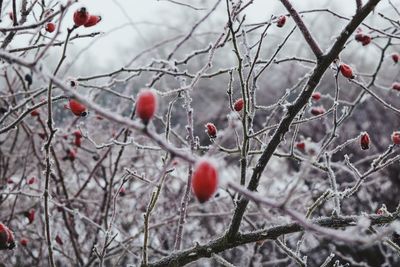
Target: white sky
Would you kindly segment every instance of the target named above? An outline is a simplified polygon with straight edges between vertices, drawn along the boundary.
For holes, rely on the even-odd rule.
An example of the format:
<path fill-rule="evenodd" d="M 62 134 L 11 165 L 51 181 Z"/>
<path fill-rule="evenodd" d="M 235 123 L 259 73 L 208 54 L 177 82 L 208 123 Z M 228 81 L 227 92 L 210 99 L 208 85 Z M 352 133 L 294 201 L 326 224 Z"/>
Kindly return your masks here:
<path fill-rule="evenodd" d="M 190 30 L 196 18 L 204 16 L 209 10 L 197 11 L 162 0 L 81 0 L 71 8 L 64 21 L 63 28 L 72 26 L 72 12 L 82 6 L 87 7 L 90 13 L 101 15 L 103 19 L 100 24 L 90 28 L 80 28 L 76 31 L 82 34 L 100 31 L 107 33 L 107 35 L 97 40 L 92 47 L 84 52 L 86 56 L 96 61 L 98 65 L 106 66 L 111 69 L 115 67 L 121 67 L 124 59 L 132 58 L 139 50 L 153 46 L 158 33 L 162 33 L 167 28 L 175 28 L 174 32 L 186 33 Z M 291 0 L 292 4 L 300 11 L 310 7 L 317 8 L 330 8 L 345 16 L 351 16 L 355 10 L 355 0 Z M 274 14 L 286 13 L 279 0 L 254 0 L 254 4 L 249 7 L 246 12 L 246 23 L 264 21 Z M 175 0 L 184 3 L 188 3 L 200 8 L 209 8 L 215 4 L 217 0 Z M 69 53 L 77 53 L 91 43 L 93 39 L 75 40 Z M 221 0 L 218 10 L 210 19 L 225 22 L 226 18 L 225 12 L 225 0 Z M 380 8 L 387 8 L 387 1 L 381 1 Z M 11 11 L 10 5 L 4 8 L 3 17 L 9 9 Z M 14 42 L 11 47 L 18 47 L 22 44 Z M 400 0 L 392 1 L 400 7 Z M 122 52 L 126 54 L 126 58 L 120 59 Z M 152 22 L 153 26 L 143 23 Z M 220 31 L 222 29 L 206 29 Z M 6 23 L 4 18 L 2 24 Z"/>

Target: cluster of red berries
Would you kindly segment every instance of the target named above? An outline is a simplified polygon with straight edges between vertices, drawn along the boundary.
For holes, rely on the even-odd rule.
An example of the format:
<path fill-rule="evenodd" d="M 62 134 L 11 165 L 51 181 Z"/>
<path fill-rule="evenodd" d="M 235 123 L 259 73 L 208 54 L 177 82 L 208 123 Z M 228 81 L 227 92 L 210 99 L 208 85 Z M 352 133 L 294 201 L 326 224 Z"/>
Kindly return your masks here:
<path fill-rule="evenodd" d="M 364 46 L 368 45 L 371 41 L 372 39 L 370 35 L 361 33 L 357 33 L 355 36 L 355 40 L 359 42 Z"/>
<path fill-rule="evenodd" d="M 94 26 L 100 22 L 102 18 L 98 15 L 90 15 L 86 8 L 82 7 L 74 12 L 73 16 L 73 20 L 76 28 L 83 25 L 85 27 L 90 27 Z M 54 32 L 56 28 L 56 24 L 50 21 L 46 23 L 44 28 L 45 30 L 46 31 L 50 33 Z M 14 19 L 14 15 L 12 11 L 8 13 L 9 17 L 13 22 Z M 48 13 L 47 16 L 51 14 L 52 13 Z"/>
<path fill-rule="evenodd" d="M 84 7 L 82 7 L 74 12 L 73 16 L 73 20 L 76 28 L 83 25 L 85 27 L 91 27 L 95 25 L 101 21 L 101 16 L 95 15 L 90 15 L 86 8 Z"/>
<path fill-rule="evenodd" d="M 15 246 L 14 236 L 12 231 L 6 226 L 4 224 L 0 223 L 0 250 L 11 249 L 13 249 Z"/>

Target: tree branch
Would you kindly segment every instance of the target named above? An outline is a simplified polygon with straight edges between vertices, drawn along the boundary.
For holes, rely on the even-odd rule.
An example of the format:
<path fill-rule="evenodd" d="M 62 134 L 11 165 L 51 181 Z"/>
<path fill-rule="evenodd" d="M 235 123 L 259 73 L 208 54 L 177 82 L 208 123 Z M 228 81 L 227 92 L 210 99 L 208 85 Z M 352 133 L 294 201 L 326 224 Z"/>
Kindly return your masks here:
<path fill-rule="evenodd" d="M 323 54 L 323 53 L 319 46 L 304 23 L 300 16 L 289 1 L 290 0 L 281 0 L 282 3 L 288 11 L 299 28 L 303 35 L 303 36 L 313 52 L 317 58 L 320 58 Z"/>
<path fill-rule="evenodd" d="M 274 240 L 281 236 L 303 231 L 305 229 L 298 223 L 290 223 L 284 225 L 276 226 L 253 232 L 237 235 L 234 240 L 230 241 L 223 236 L 216 239 L 204 245 L 198 245 L 189 249 L 188 249 L 174 253 L 158 261 L 148 264 L 148 267 L 182 266 L 203 257 L 212 257 L 213 253 L 218 253 L 235 247 L 258 241 L 269 240 Z M 358 220 L 365 216 L 339 216 L 341 217 L 324 217 L 309 221 L 312 223 L 322 227 L 335 228 L 354 226 Z M 372 214 L 366 216 L 370 220 L 372 225 L 386 224 L 392 222 L 398 218 L 398 215 L 394 216 L 381 216 Z"/>

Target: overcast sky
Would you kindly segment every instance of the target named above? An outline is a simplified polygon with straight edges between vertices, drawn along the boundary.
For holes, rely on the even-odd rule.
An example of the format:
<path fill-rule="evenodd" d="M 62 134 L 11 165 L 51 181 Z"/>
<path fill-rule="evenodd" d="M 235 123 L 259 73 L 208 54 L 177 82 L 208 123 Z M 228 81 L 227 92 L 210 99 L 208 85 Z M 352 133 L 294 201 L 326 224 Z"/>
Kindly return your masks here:
<path fill-rule="evenodd" d="M 70 53 L 78 53 L 92 42 L 94 42 L 90 49 L 84 51 L 84 55 L 95 60 L 97 64 L 111 68 L 123 66 L 120 58 L 121 52 L 126 53 L 126 62 L 138 52 L 155 44 L 154 36 L 167 30 L 181 34 L 189 32 L 196 19 L 205 15 L 217 0 L 175 0 L 184 3 L 189 3 L 195 7 L 205 9 L 198 11 L 174 4 L 165 0 L 82 0 L 72 7 L 67 15 L 62 28 L 72 26 L 72 12 L 82 6 L 87 7 L 90 13 L 101 15 L 103 19 L 101 23 L 92 28 L 80 28 L 76 31 L 82 34 L 98 31 L 104 32 L 105 36 L 90 39 L 74 41 Z M 351 17 L 355 10 L 355 0 L 291 0 L 292 4 L 300 11 L 310 7 L 315 8 L 329 8 L 343 15 Z M 265 21 L 273 14 L 277 15 L 286 12 L 279 0 L 256 0 L 246 11 L 246 23 Z M 214 21 L 226 22 L 225 0 L 222 0 L 217 11 L 210 19 Z M 387 1 L 383 1 L 378 8 L 383 9 L 387 8 Z M 400 5 L 400 0 L 393 0 L 394 3 Z M 15 42 L 11 46 L 18 47 L 19 43 Z M 11 10 L 10 6 L 6 6 L 3 10 Z M 222 29 L 206 29 L 218 31 Z M 220 23 L 222 28 L 224 23 Z"/>

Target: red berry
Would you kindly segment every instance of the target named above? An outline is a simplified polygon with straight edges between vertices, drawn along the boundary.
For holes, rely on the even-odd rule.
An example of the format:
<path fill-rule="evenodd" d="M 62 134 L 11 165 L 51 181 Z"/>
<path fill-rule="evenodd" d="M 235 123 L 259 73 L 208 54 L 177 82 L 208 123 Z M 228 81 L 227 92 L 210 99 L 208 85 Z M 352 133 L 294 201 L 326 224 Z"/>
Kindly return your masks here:
<path fill-rule="evenodd" d="M 123 197 L 124 196 L 126 195 L 126 189 L 123 187 L 122 187 L 119 192 L 119 196 Z"/>
<path fill-rule="evenodd" d="M 355 36 L 355 40 L 361 42 L 363 38 L 363 33 L 362 35 L 361 30 L 359 34 L 358 32 Z"/>
<path fill-rule="evenodd" d="M 73 16 L 73 20 L 75 24 L 76 27 L 83 25 L 88 22 L 90 16 L 85 7 L 83 7 L 74 12 Z"/>
<path fill-rule="evenodd" d="M 303 142 L 299 142 L 297 143 L 296 144 L 296 148 L 300 150 L 305 150 L 305 143 Z"/>
<path fill-rule="evenodd" d="M 69 102 L 69 107 L 73 114 L 77 116 L 85 116 L 87 115 L 86 106 L 82 104 L 76 100 L 72 99 L 70 99 Z"/>
<path fill-rule="evenodd" d="M 395 53 L 394 52 L 391 56 L 393 61 L 395 62 L 393 63 L 398 63 L 400 55 L 399 57 L 399 54 Z"/>
<path fill-rule="evenodd" d="M 147 124 L 149 121 L 154 115 L 156 111 L 157 107 L 157 96 L 153 90 L 149 89 L 142 89 L 137 96 L 136 108 L 136 112 L 138 116 L 143 122 L 143 123 Z"/>
<path fill-rule="evenodd" d="M 352 69 L 349 65 L 343 63 L 343 64 L 340 65 L 339 68 L 343 76 L 350 79 L 353 79 L 354 77 Z"/>
<path fill-rule="evenodd" d="M 327 111 L 322 107 L 313 107 L 311 110 L 311 114 L 316 116 L 319 115 L 323 114 Z"/>
<path fill-rule="evenodd" d="M 27 219 L 28 217 L 29 224 L 33 223 L 33 222 L 35 218 L 35 211 L 34 209 L 30 209 L 30 210 L 25 212 L 24 214 Z"/>
<path fill-rule="evenodd" d="M 396 82 L 392 84 L 392 88 L 393 90 L 400 91 L 400 83 L 398 82 Z"/>
<path fill-rule="evenodd" d="M 362 149 L 362 150 L 366 150 L 369 149 L 370 142 L 370 138 L 367 132 L 365 132 L 361 134 L 360 141 L 360 145 Z"/>
<path fill-rule="evenodd" d="M 7 181 L 8 184 L 14 184 L 14 182 L 12 178 L 8 178 Z"/>
<path fill-rule="evenodd" d="M 206 129 L 206 133 L 208 134 L 210 138 L 215 138 L 217 134 L 217 129 L 215 125 L 212 123 L 210 122 L 205 125 Z"/>
<path fill-rule="evenodd" d="M 277 21 L 277 27 L 281 27 L 280 28 L 284 26 L 286 21 L 286 16 L 280 16 Z"/>
<path fill-rule="evenodd" d="M 35 183 L 36 182 L 36 178 L 34 177 L 32 177 L 27 181 L 28 185 L 31 185 Z"/>
<path fill-rule="evenodd" d="M 312 99 L 316 101 L 320 100 L 321 98 L 321 93 L 317 92 L 314 92 L 312 95 Z"/>
<path fill-rule="evenodd" d="M 54 23 L 50 22 L 45 25 L 45 30 L 50 33 L 54 32 L 56 28 L 56 25 Z"/>
<path fill-rule="evenodd" d="M 384 212 L 382 208 L 379 208 L 376 212 L 377 215 L 383 215 L 384 213 Z"/>
<path fill-rule="evenodd" d="M 68 149 L 67 152 L 66 160 L 67 159 L 68 159 L 72 161 L 74 161 L 76 158 L 77 150 L 72 149 Z"/>
<path fill-rule="evenodd" d="M 24 238 L 23 237 L 20 241 L 20 245 L 26 247 L 28 243 L 28 239 Z"/>
<path fill-rule="evenodd" d="M 6 226 L 4 224 L 0 223 L 0 250 L 5 249 L 13 249 L 15 246 L 14 236 L 12 231 Z"/>
<path fill-rule="evenodd" d="M 393 132 L 393 133 L 391 137 L 394 144 L 399 145 L 400 145 L 400 131 L 397 131 Z"/>
<path fill-rule="evenodd" d="M 102 18 L 100 17 L 102 16 L 90 15 L 88 20 L 84 25 L 84 27 L 91 27 L 95 25 L 100 22 Z"/>
<path fill-rule="evenodd" d="M 77 147 L 80 147 L 81 145 L 81 138 L 77 138 L 76 136 L 74 143 Z"/>
<path fill-rule="evenodd" d="M 60 245 L 61 247 L 63 244 L 63 242 L 60 236 L 58 235 L 56 235 L 55 239 L 56 243 Z"/>
<path fill-rule="evenodd" d="M 368 45 L 371 41 L 372 40 L 370 36 L 369 35 L 365 35 L 364 34 L 363 39 L 361 42 L 363 46 L 364 46 Z"/>
<path fill-rule="evenodd" d="M 73 136 L 74 134 L 76 138 L 82 138 L 82 134 L 80 130 L 76 130 L 73 132 Z"/>
<path fill-rule="evenodd" d="M 355 39 L 359 42 L 361 42 L 363 46 L 364 46 L 368 45 L 371 41 L 372 40 L 370 36 L 366 34 L 360 33 L 359 33 L 355 35 Z"/>
<path fill-rule="evenodd" d="M 31 111 L 30 115 L 31 113 L 31 116 L 36 117 L 34 116 L 39 116 L 40 114 L 39 110 L 35 109 L 36 110 Z"/>
<path fill-rule="evenodd" d="M 242 98 L 240 98 L 236 100 L 234 104 L 234 110 L 238 112 L 242 110 L 243 108 L 244 102 Z"/>
<path fill-rule="evenodd" d="M 214 165 L 208 160 L 202 159 L 197 164 L 194 171 L 192 178 L 192 188 L 195 195 L 201 204 L 211 198 L 217 189 L 218 183 L 218 173 Z"/>

